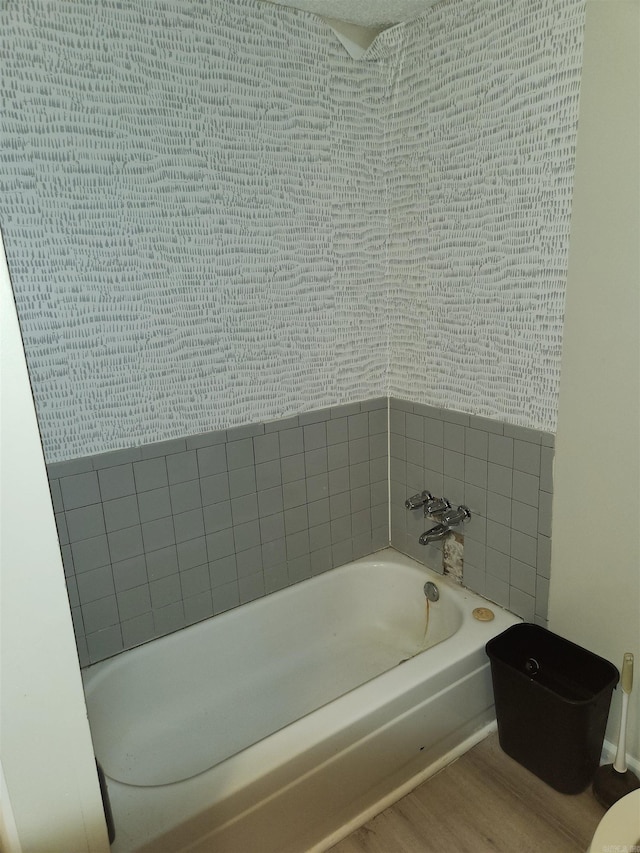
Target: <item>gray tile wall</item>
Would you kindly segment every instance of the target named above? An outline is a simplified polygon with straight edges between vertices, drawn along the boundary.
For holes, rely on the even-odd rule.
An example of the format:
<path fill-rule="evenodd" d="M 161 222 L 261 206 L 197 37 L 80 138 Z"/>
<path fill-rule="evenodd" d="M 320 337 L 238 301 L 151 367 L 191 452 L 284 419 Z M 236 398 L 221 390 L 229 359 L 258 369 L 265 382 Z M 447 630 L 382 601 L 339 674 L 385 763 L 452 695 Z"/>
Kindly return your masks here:
<path fill-rule="evenodd" d="M 530 621 L 546 625 L 550 566 L 553 435 L 458 412 L 390 399 L 391 545 L 434 569 L 442 570 L 442 550 L 439 544 L 421 546 L 418 542 L 419 535 L 434 523 L 424 518 L 421 510 L 407 511 L 404 506 L 405 498 L 426 489 L 435 495 L 447 497 L 453 505 L 467 504 L 473 514 L 471 520 L 458 530 L 464 537 L 463 584 Z"/>
<path fill-rule="evenodd" d="M 442 572 L 442 545 L 419 546 L 418 537 L 431 524 L 419 510 L 407 511 L 405 498 L 424 489 L 470 507 L 473 518 L 459 530 L 464 536 L 463 584 L 530 621 L 546 624 L 550 566 L 553 435 L 453 411 L 393 399 L 380 398 L 317 411 L 287 419 L 205 434 L 48 465 L 48 471 L 81 664 L 86 665 L 227 610 L 389 545 L 389 469 L 390 478 L 391 546 Z"/>
<path fill-rule="evenodd" d="M 311 412 L 285 420 L 242 427 L 52 464 L 48 470 L 81 664 L 89 664 L 388 546 L 388 441 L 387 398 L 377 399 Z"/>

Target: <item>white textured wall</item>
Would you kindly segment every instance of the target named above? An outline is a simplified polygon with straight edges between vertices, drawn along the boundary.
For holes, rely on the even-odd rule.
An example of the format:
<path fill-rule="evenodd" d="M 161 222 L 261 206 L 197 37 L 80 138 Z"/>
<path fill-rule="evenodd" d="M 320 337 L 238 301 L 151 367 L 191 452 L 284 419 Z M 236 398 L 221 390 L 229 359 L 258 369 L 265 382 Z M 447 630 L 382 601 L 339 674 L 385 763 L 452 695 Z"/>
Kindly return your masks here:
<path fill-rule="evenodd" d="M 6 103 L 0 160 L 0 212 L 47 457 L 52 461 L 280 416 L 386 393 L 546 429 L 554 429 L 584 0 L 442 2 L 418 21 L 382 33 L 363 62 L 352 61 L 326 26 L 310 15 L 248 0 L 128 0 L 22 0 L 0 9 L 1 84 Z"/>

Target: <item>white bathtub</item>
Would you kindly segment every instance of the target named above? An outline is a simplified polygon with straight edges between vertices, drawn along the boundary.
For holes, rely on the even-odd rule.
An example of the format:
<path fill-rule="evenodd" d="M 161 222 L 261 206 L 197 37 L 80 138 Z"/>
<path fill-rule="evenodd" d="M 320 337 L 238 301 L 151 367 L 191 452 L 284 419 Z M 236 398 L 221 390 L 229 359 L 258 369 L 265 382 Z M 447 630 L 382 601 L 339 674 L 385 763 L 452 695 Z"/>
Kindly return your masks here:
<path fill-rule="evenodd" d="M 488 603 L 391 549 L 387 549 L 106 661 L 84 671 L 87 705 L 97 759 L 105 771 L 116 827 L 113 853 L 212 853 L 299 853 L 324 850 L 484 736 L 495 715 L 485 642 L 519 620 L 492 604 L 494 621 L 477 622 L 471 611 Z M 423 585 L 433 579 L 441 593 L 440 601 L 429 606 L 428 629 Z"/>

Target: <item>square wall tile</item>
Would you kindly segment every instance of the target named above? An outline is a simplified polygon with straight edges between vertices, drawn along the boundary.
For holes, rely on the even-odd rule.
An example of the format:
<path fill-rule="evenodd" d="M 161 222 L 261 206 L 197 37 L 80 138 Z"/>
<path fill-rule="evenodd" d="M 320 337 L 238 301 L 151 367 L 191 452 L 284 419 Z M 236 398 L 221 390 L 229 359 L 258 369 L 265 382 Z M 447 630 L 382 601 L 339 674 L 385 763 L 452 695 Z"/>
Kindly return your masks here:
<path fill-rule="evenodd" d="M 208 561 L 208 556 L 205 537 L 200 537 L 179 543 L 176 547 L 179 570 L 182 572 L 198 566 L 205 565 Z"/>
<path fill-rule="evenodd" d="M 176 484 L 195 479 L 198 475 L 197 452 L 194 450 L 173 454 L 166 457 L 166 461 L 168 478 L 170 484 Z"/>
<path fill-rule="evenodd" d="M 513 473 L 513 486 L 512 497 L 516 500 L 534 507 L 538 507 L 539 477 L 529 474 L 514 470 Z"/>
<path fill-rule="evenodd" d="M 146 568 L 149 580 L 156 580 L 177 572 L 179 567 L 178 562 L 177 550 L 175 545 L 171 545 L 147 553 L 144 558 L 146 562 Z"/>
<path fill-rule="evenodd" d="M 143 614 L 151 611 L 151 600 L 148 584 L 123 591 L 117 594 L 118 609 L 121 621 L 132 619 Z"/>
<path fill-rule="evenodd" d="M 168 477 L 165 458 L 160 457 L 133 463 L 133 471 L 135 482 L 135 487 L 132 491 L 142 492 L 160 488 L 168 485 Z M 112 495 L 113 498 L 122 495 Z"/>
<path fill-rule="evenodd" d="M 226 446 L 223 444 L 202 448 L 196 450 L 198 467 L 200 477 L 206 477 L 226 472 L 227 468 Z"/>
<path fill-rule="evenodd" d="M 186 450 L 186 440 L 182 438 L 171 439 L 146 445 L 141 448 L 141 458 L 146 459 L 169 455 L 182 452 Z"/>
<path fill-rule="evenodd" d="M 264 543 L 261 547 L 261 563 L 264 571 L 270 568 L 281 566 L 286 563 L 286 543 L 284 538 L 280 538 Z"/>
<path fill-rule="evenodd" d="M 139 525 L 140 521 L 137 498 L 134 494 L 129 496 L 103 502 L 102 506 L 106 528 L 108 532 Z"/>
<path fill-rule="evenodd" d="M 183 599 L 191 597 L 210 590 L 210 584 L 208 564 L 197 566 L 180 573 L 180 580 Z"/>
<path fill-rule="evenodd" d="M 258 495 L 254 493 L 231 500 L 231 507 L 233 523 L 238 524 L 245 523 L 257 519 L 259 515 L 258 508 Z"/>
<path fill-rule="evenodd" d="M 262 571 L 254 574 L 238 579 L 238 586 L 240 603 L 244 604 L 257 599 L 265 595 L 264 577 Z"/>
<path fill-rule="evenodd" d="M 488 441 L 489 435 L 486 431 L 467 427 L 465 430 L 465 438 L 464 451 L 465 455 L 487 461 L 488 457 Z"/>
<path fill-rule="evenodd" d="M 445 450 L 449 450 L 457 452 L 461 454 L 465 454 L 465 427 L 454 423 L 444 422 L 443 438 Z"/>
<path fill-rule="evenodd" d="M 100 491 L 98 483 L 98 475 L 94 472 L 90 472 L 61 478 L 59 482 L 65 510 L 70 510 L 98 503 L 101 501 Z"/>
<path fill-rule="evenodd" d="M 158 580 L 151 581 L 149 585 L 152 605 L 154 610 L 175 602 L 181 600 L 182 596 L 179 575 L 177 574 L 172 574 Z"/>
<path fill-rule="evenodd" d="M 221 473 L 199 478 L 200 488 L 203 506 L 228 500 L 230 496 L 228 476 L 227 472 Z"/>
<path fill-rule="evenodd" d="M 183 600 L 185 619 L 188 625 L 193 624 L 213 616 L 213 604 L 211 590 L 204 590 L 196 595 L 187 597 Z"/>
<path fill-rule="evenodd" d="M 209 446 L 226 443 L 227 437 L 225 430 L 219 430 L 195 435 L 188 438 L 186 444 L 187 449 L 197 449 Z"/>
<path fill-rule="evenodd" d="M 145 523 L 141 526 L 143 543 L 143 551 L 148 552 L 154 551 L 175 544 L 175 534 L 173 524 L 173 517 L 152 521 Z"/>
<path fill-rule="evenodd" d="M 202 507 L 202 500 L 199 480 L 195 479 L 175 484 L 170 487 L 170 496 L 172 512 L 176 514 L 193 510 Z"/>
<path fill-rule="evenodd" d="M 205 536 L 205 528 L 202 509 L 198 508 L 182 513 L 173 515 L 173 524 L 175 535 L 175 542 L 179 543 Z"/>
<path fill-rule="evenodd" d="M 236 561 L 237 575 L 239 582 L 241 578 L 249 576 L 261 571 L 263 567 L 262 560 L 262 551 L 261 546 L 254 546 L 236 554 Z"/>
<path fill-rule="evenodd" d="M 282 478 L 280 460 L 271 460 L 273 461 L 259 463 L 255 465 L 256 483 L 256 489 L 260 491 L 272 488 L 278 486 L 282 483 Z"/>
<path fill-rule="evenodd" d="M 119 623 L 94 632 L 87 631 L 86 642 L 90 662 L 93 663 L 105 659 L 118 653 L 123 650 L 122 632 Z"/>
<path fill-rule="evenodd" d="M 348 435 L 350 441 L 368 436 L 368 428 L 369 420 L 368 413 L 361 413 L 359 414 L 355 414 L 348 417 Z"/>
<path fill-rule="evenodd" d="M 502 495 L 508 497 L 512 497 L 514 472 L 512 468 L 489 462 L 488 467 L 488 473 L 487 486 L 488 490 Z"/>
<path fill-rule="evenodd" d="M 490 434 L 488 438 L 488 461 L 495 464 L 509 468 L 513 468 L 513 438 L 501 435 Z"/>
<path fill-rule="evenodd" d="M 334 471 L 329 471 L 329 496 L 332 497 L 349 491 L 351 484 L 351 480 L 348 468 L 338 468 Z M 361 486 L 365 489 L 368 489 L 368 486 Z"/>
<path fill-rule="evenodd" d="M 464 460 L 464 477 L 465 483 L 476 486 L 478 488 L 486 489 L 488 485 L 488 467 L 487 463 L 484 459 L 469 455 L 465 455 Z"/>
<path fill-rule="evenodd" d="M 105 533 L 105 517 L 103 511 L 103 505 L 99 503 L 66 511 L 66 529 L 68 536 L 68 541 L 75 542 L 80 540 L 94 537 Z"/>
<path fill-rule="evenodd" d="M 113 595 L 115 591 L 112 571 L 110 566 L 103 566 L 103 567 L 82 573 L 76 576 L 79 601 L 84 604 Z"/>
<path fill-rule="evenodd" d="M 276 460 L 280 458 L 280 451 L 279 434 L 276 432 L 253 437 L 254 457 L 256 465 L 257 464 Z"/>
<path fill-rule="evenodd" d="M 265 595 L 285 588 L 289 585 L 289 581 L 286 563 L 283 563 L 264 569 L 263 573 L 265 588 Z"/>
<path fill-rule="evenodd" d="M 386 407 L 371 411 L 368 414 L 368 431 L 370 436 L 378 434 L 387 434 L 388 430 L 388 416 L 387 407 Z"/>
<path fill-rule="evenodd" d="M 511 542 L 511 531 L 510 527 L 487 520 L 487 546 L 504 554 L 510 554 Z"/>
<path fill-rule="evenodd" d="M 119 616 L 115 594 L 100 599 L 91 601 L 81 606 L 83 620 L 85 629 L 88 634 L 109 627 L 119 625 Z"/>
<path fill-rule="evenodd" d="M 236 559 L 235 555 L 230 555 L 221 559 L 209 563 L 209 575 L 212 588 L 223 586 L 237 581 L 237 572 Z"/>
<path fill-rule="evenodd" d="M 103 535 L 95 537 L 89 538 L 71 544 L 71 549 L 75 571 L 77 574 L 107 565 L 111 562 L 111 558 L 106 535 Z"/>
<path fill-rule="evenodd" d="M 535 598 L 517 588 L 512 586 L 509 591 L 509 600 L 507 606 L 512 612 L 521 617 L 528 622 L 533 622 L 535 617 Z"/>
<path fill-rule="evenodd" d="M 258 492 L 257 496 L 258 500 L 258 516 L 261 518 L 268 515 L 274 515 L 278 512 L 282 512 L 284 508 L 281 485 L 271 489 L 267 489 Z"/>
<path fill-rule="evenodd" d="M 250 437 L 237 441 L 227 443 L 227 460 L 229 471 L 254 465 L 253 441 Z"/>
<path fill-rule="evenodd" d="M 143 585 L 147 583 L 147 567 L 145 557 L 141 555 L 119 562 L 112 563 L 112 571 L 115 589 L 117 592 Z"/>
<path fill-rule="evenodd" d="M 409 413 L 405 414 L 405 435 L 407 439 L 409 439 L 422 442 L 424 434 L 424 420 L 421 416 Z"/>
<path fill-rule="evenodd" d="M 155 632 L 158 637 L 182 629 L 186 624 L 186 620 L 184 614 L 184 607 L 182 599 L 164 607 L 154 608 L 153 613 Z"/>
<path fill-rule="evenodd" d="M 540 475 L 541 455 L 541 446 L 536 443 L 527 442 L 515 439 L 514 442 L 514 459 L 513 466 L 515 470 L 538 476 Z"/>
<path fill-rule="evenodd" d="M 465 535 L 464 542 L 464 559 L 465 567 L 467 562 L 474 565 L 478 569 L 485 570 L 486 564 L 486 547 L 484 543 L 469 538 Z"/>
<path fill-rule="evenodd" d="M 125 648 L 131 648 L 149 641 L 155 637 L 155 630 L 152 612 L 147 612 L 131 619 L 125 620 L 121 623 L 122 637 Z"/>
<path fill-rule="evenodd" d="M 143 528 L 139 525 L 127 528 L 113 531 L 108 534 L 109 549 L 112 561 L 116 562 L 124 560 L 144 553 L 145 548 L 143 541 Z M 158 524 L 158 522 L 152 522 L 149 524 Z"/>
<path fill-rule="evenodd" d="M 515 587 L 529 595 L 535 596 L 536 586 L 536 573 L 535 568 L 512 558 L 510 569 L 510 586 Z"/>
<path fill-rule="evenodd" d="M 232 498 L 239 497 L 257 491 L 256 476 L 256 470 L 254 466 L 249 467 L 240 468 L 229 471 L 229 485 L 230 495 Z"/>
<path fill-rule="evenodd" d="M 301 426 L 282 430 L 279 434 L 280 440 L 280 455 L 282 458 L 304 453 L 303 430 Z"/>
<path fill-rule="evenodd" d="M 307 503 L 307 484 L 306 480 L 299 480 L 282 485 L 280 492 L 280 500 L 271 505 L 268 511 L 259 513 L 261 516 L 271 514 L 302 505 Z"/>
<path fill-rule="evenodd" d="M 172 512 L 169 488 L 165 486 L 147 491 L 138 494 L 137 499 L 140 523 L 151 521 L 170 516 Z"/>
<path fill-rule="evenodd" d="M 304 479 L 306 475 L 305 466 L 304 454 L 296 454 L 281 459 L 281 474 L 282 484 Z"/>
<path fill-rule="evenodd" d="M 322 448 L 327 446 L 327 430 L 325 422 L 310 424 L 303 427 L 303 442 L 305 452 Z"/>
<path fill-rule="evenodd" d="M 434 445 L 443 448 L 444 446 L 444 423 L 442 420 L 426 417 L 424 420 L 424 439 L 425 443 Z"/>
<path fill-rule="evenodd" d="M 238 580 L 216 587 L 212 592 L 214 615 L 227 611 L 236 607 L 240 604 L 240 598 L 238 584 Z"/>

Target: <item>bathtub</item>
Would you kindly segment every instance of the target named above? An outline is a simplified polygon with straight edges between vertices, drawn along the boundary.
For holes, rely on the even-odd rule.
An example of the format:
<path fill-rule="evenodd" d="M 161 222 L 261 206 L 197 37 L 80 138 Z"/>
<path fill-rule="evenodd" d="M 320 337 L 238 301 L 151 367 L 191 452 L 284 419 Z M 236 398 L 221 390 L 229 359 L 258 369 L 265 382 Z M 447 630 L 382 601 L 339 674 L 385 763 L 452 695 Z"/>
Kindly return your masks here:
<path fill-rule="evenodd" d="M 325 850 L 486 735 L 495 723 L 489 663 L 483 648 L 489 639 L 520 620 L 393 550 L 389 548 L 85 669 L 84 673 L 86 700 L 96 756 L 105 773 L 116 827 L 113 853 L 296 853 Z M 427 606 L 423 588 L 426 580 L 435 581 L 441 598 Z M 493 621 L 481 622 L 472 617 L 473 608 L 489 606 L 495 614 Z"/>

